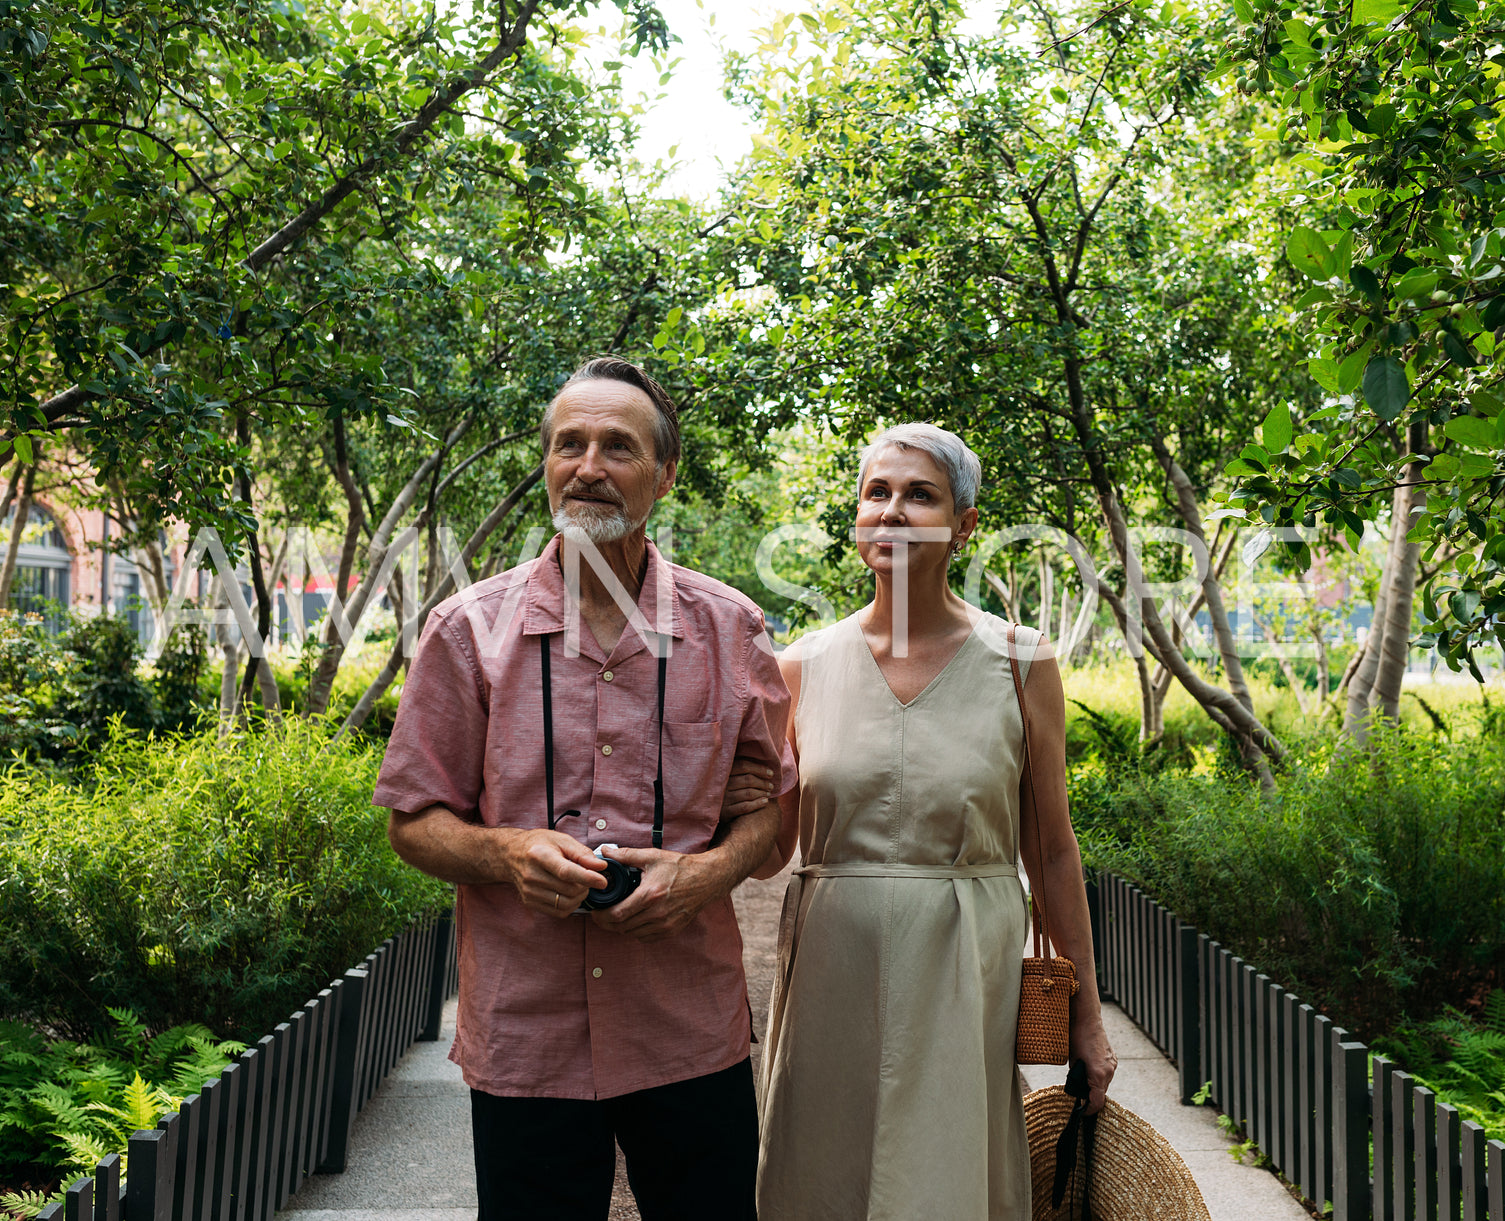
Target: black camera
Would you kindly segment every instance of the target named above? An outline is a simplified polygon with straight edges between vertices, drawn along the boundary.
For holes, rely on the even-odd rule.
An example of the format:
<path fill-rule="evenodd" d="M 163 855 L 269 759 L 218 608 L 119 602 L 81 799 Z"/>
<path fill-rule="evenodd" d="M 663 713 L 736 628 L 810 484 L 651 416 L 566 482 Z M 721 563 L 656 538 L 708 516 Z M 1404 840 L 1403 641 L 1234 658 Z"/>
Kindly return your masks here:
<path fill-rule="evenodd" d="M 618 847 L 614 844 L 603 844 L 594 849 L 595 855 L 606 862 L 605 876 L 607 884 L 604 889 L 589 889 L 578 910 L 584 912 L 601 909 L 615 905 L 635 891 L 641 880 L 642 869 L 605 857 L 603 849 Z"/>

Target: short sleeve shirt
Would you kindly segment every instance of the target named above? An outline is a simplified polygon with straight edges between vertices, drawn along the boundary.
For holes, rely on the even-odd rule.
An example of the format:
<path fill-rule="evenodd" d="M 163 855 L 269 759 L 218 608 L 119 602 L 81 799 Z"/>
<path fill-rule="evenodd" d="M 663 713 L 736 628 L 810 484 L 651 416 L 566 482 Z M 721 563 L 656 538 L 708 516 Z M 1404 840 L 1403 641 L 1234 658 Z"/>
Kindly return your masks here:
<path fill-rule="evenodd" d="M 690 854 L 710 848 L 734 756 L 752 756 L 778 769 L 777 793 L 792 788 L 797 776 L 784 732 L 790 703 L 756 604 L 720 582 L 666 562 L 651 544 L 636 616 L 607 657 L 568 607 L 557 536 L 538 559 L 472 586 L 434 609 L 407 676 L 373 801 L 408 813 L 443 804 L 460 817 L 490 827 L 547 827 L 539 636 L 547 637 L 551 661 L 556 816 L 577 809 L 556 826 L 589 846 L 650 847 L 658 753 L 658 658 L 649 641 L 669 636 L 662 745 L 665 804 L 663 848 Z M 459 885 L 456 908 L 461 980 L 457 1038 L 451 1053 L 471 1088 L 502 1096 L 604 1099 L 721 1070 L 749 1054 L 750 1021 L 739 933 L 729 898 L 710 904 L 679 934 L 649 945 L 598 927 L 587 917 L 556 918 L 527 911 L 510 885 Z"/>

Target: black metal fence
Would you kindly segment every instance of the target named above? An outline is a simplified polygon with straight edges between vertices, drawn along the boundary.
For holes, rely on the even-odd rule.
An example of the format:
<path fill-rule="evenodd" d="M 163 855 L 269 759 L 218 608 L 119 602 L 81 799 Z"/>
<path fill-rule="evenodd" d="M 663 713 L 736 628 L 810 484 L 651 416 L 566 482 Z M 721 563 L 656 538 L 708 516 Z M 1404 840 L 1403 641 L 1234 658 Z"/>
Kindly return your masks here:
<path fill-rule="evenodd" d="M 1117 876 L 1105 873 L 1088 889 L 1101 991 L 1120 1006 L 1178 1066 L 1182 1101 L 1188 1103 L 1204 1086 L 1221 1111 L 1237 1122 L 1283 1175 L 1315 1203 L 1330 1202 L 1337 1221 L 1505 1221 L 1505 1147 L 1409 1077 L 1289 992 Z"/>
<path fill-rule="evenodd" d="M 135 1132 L 128 1141 L 128 1173 L 122 1182 L 121 1158 L 113 1153 L 40 1215 L 46 1221 L 269 1221 L 312 1172 L 343 1172 L 352 1120 L 405 1051 L 417 1040 L 437 1040 L 444 1003 L 456 990 L 458 976 L 451 915 L 417 920 L 327 987 L 169 1115 L 164 1115 L 154 1130 Z"/>

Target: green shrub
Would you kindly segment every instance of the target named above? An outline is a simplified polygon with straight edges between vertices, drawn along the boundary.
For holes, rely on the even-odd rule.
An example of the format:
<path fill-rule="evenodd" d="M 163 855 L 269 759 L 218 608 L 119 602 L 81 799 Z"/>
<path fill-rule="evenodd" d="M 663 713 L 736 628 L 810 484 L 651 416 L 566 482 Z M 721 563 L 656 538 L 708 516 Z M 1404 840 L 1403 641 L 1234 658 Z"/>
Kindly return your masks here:
<path fill-rule="evenodd" d="M 148 1015 L 154 1028 L 201 1021 L 219 1036 L 260 1037 L 315 991 L 416 915 L 442 907 L 449 891 L 399 862 L 386 843 L 383 814 L 369 804 L 381 752 L 349 741 L 332 742 L 328 728 L 292 719 L 218 742 L 212 732 L 169 740 L 128 735 L 116 725 L 89 771 L 74 779 L 18 763 L 0 781 L 0 1016 L 86 1041 L 106 1026 L 112 1005 Z"/>
<path fill-rule="evenodd" d="M 92 750 L 109 734 L 112 723 L 131 731 L 178 730 L 193 726 L 206 705 L 198 698 L 198 682 L 205 665 L 203 630 L 194 624 L 175 632 L 147 679 L 142 672 L 142 651 L 139 639 L 124 617 L 63 615 L 59 634 L 51 633 L 42 617 L 0 611 L 0 760 L 16 756 L 72 764 Z"/>
<path fill-rule="evenodd" d="M 1369 1039 L 1394 1027 L 1406 1016 L 1423 1019 L 1481 993 L 1505 971 L 1505 734 L 1492 722 L 1475 735 L 1455 734 L 1452 741 L 1406 730 L 1376 731 L 1369 751 L 1333 751 L 1291 769 L 1268 800 L 1244 776 L 1125 773 L 1110 778 L 1074 776 L 1073 811 L 1089 861 L 1130 876 L 1176 912 Z"/>

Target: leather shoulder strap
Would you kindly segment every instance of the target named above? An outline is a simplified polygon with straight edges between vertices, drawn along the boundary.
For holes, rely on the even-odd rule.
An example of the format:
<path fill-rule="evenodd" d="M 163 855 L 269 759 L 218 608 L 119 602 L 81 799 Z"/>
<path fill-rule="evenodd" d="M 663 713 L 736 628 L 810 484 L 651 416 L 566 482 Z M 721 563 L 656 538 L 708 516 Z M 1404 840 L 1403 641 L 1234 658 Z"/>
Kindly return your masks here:
<path fill-rule="evenodd" d="M 1017 702 L 1023 724 L 1025 753 L 1024 775 L 1029 791 L 1037 842 L 1037 858 L 1043 875 L 1044 869 L 1043 840 L 1040 833 L 1039 820 L 1040 816 L 1033 783 L 1033 753 L 1031 745 L 1030 722 L 1017 655 L 1016 624 L 1010 621 L 1007 631 L 1007 650 Z M 1045 949 L 1049 948 L 1047 909 L 1043 876 L 1039 878 L 1031 877 L 1031 903 L 1035 957 L 1043 957 Z"/>

